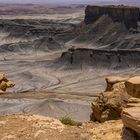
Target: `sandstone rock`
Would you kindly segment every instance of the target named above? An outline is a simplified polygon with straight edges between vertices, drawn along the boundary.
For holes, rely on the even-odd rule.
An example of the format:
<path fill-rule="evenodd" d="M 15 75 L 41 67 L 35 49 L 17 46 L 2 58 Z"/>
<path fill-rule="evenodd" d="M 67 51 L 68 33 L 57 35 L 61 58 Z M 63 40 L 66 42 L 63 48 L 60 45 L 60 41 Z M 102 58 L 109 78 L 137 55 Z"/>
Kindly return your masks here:
<path fill-rule="evenodd" d="M 111 89 L 114 84 L 121 82 L 124 82 L 128 79 L 126 78 L 119 77 L 115 76 L 109 76 L 111 77 L 107 77 L 106 80 L 105 78 L 107 85 L 106 91 L 111 91 L 113 89 Z"/>
<path fill-rule="evenodd" d="M 123 79 L 119 78 L 112 78 L 113 80 L 112 80 L 109 78 L 106 78 L 111 80 L 109 81 L 113 82 L 112 81 L 115 83 L 110 85 L 109 86 L 108 91 L 100 94 L 98 98 L 94 100 L 92 104 L 92 108 L 93 112 L 91 116 L 91 120 L 94 121 L 104 122 L 108 120 L 110 120 L 119 119 L 121 116 L 121 112 L 124 106 L 125 107 L 126 107 L 128 102 L 129 97 L 127 93 L 126 92 L 124 82 L 115 82 Z M 110 80 L 106 80 L 108 81 Z M 112 87 L 110 86 L 112 85 Z M 110 92 L 109 90 L 110 88 Z"/>
<path fill-rule="evenodd" d="M 88 24 L 95 22 L 97 19 L 103 15 L 107 15 L 111 17 L 116 23 L 116 21 L 119 22 L 124 22 L 124 24 L 125 24 L 127 28 L 137 28 L 137 22 L 139 19 L 140 12 L 139 8 L 135 7 L 132 7 L 121 5 L 117 6 L 87 6 L 85 12 L 85 23 Z"/>
<path fill-rule="evenodd" d="M 131 78 L 125 82 L 125 85 L 127 93 L 133 97 L 138 98 L 140 98 L 140 76 L 135 77 Z"/>
<path fill-rule="evenodd" d="M 122 120 L 124 124 L 124 126 L 131 129 L 137 133 L 139 136 L 140 134 L 140 107 L 130 107 L 132 108 L 128 108 L 124 109 L 121 116 L 122 116 Z"/>
<path fill-rule="evenodd" d="M 4 74 L 0 74 L 0 81 L 2 81 L 4 79 L 5 75 Z"/>
<path fill-rule="evenodd" d="M 125 140 L 139 140 L 140 138 L 140 136 L 134 131 L 128 128 L 124 127 L 122 133 L 122 139 Z"/>
<path fill-rule="evenodd" d="M 10 81 L 6 78 L 5 74 L 0 74 L 0 94 L 2 94 L 8 89 L 6 88 L 11 88 L 15 86 L 15 84 L 11 81 Z"/>
<path fill-rule="evenodd" d="M 88 140 L 121 140 L 121 130 L 123 126 L 122 121 L 120 120 L 117 120 L 113 121 L 108 121 L 104 123 L 99 123 L 95 122 L 95 123 L 93 122 L 88 124 L 86 130 L 91 136 L 91 139 L 89 138 Z"/>
<path fill-rule="evenodd" d="M 127 106 L 127 108 L 136 107 L 140 107 L 140 103 L 128 103 Z"/>
<path fill-rule="evenodd" d="M 139 98 L 135 98 L 131 97 L 133 98 L 129 98 L 129 103 L 140 103 L 140 99 Z"/>
<path fill-rule="evenodd" d="M 0 85 L 0 89 L 3 91 L 6 91 L 7 87 L 7 83 L 4 81 L 2 81 Z"/>
<path fill-rule="evenodd" d="M 125 140 L 139 140 L 140 138 L 140 99 L 137 98 L 140 98 L 140 76 L 136 76 L 138 77 L 135 77 L 128 79 L 125 83 L 126 90 L 128 94 L 136 98 L 131 98 L 130 97 L 129 102 L 127 106 L 129 108 L 125 108 L 122 112 L 122 120 L 124 124 L 124 129 L 122 135 L 122 139 Z"/>
<path fill-rule="evenodd" d="M 127 108 L 134 107 L 140 107 L 140 99 L 138 98 L 130 98 L 127 105 Z"/>
<path fill-rule="evenodd" d="M 17 139 L 15 135 L 9 135 L 5 136 L 2 138 L 0 139 L 3 140 L 16 140 Z"/>

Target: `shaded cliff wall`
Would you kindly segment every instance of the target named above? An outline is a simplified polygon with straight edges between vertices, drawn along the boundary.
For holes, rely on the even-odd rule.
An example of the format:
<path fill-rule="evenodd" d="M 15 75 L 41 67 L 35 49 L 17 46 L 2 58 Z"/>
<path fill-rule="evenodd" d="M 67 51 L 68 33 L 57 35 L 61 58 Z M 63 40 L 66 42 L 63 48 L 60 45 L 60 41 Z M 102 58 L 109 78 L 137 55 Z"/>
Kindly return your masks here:
<path fill-rule="evenodd" d="M 126 26 L 128 29 L 131 28 L 137 28 L 137 23 L 139 19 L 140 21 L 140 9 L 136 7 L 129 7 L 121 5 L 122 6 L 87 6 L 85 12 L 85 23 L 88 24 L 92 23 L 97 20 L 97 19 L 103 15 L 107 15 L 112 18 L 114 22 L 124 22 Z"/>
<path fill-rule="evenodd" d="M 72 68 L 80 68 L 83 66 L 87 67 L 88 66 L 92 67 L 93 68 L 102 69 L 100 68 L 112 69 L 116 70 L 120 69 L 133 68 L 139 68 L 140 66 L 140 51 L 138 50 L 99 50 L 82 48 L 79 48 L 75 49 L 71 49 L 66 52 L 63 53 L 61 57 L 59 62 L 63 63 L 66 66 L 72 66 Z"/>

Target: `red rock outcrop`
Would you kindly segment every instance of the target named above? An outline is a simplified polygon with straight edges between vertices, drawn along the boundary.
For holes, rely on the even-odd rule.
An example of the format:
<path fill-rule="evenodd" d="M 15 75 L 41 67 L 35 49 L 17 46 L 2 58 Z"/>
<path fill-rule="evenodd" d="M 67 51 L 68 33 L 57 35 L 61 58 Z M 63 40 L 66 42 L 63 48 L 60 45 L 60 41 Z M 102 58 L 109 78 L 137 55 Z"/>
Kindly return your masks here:
<path fill-rule="evenodd" d="M 88 24 L 95 22 L 97 19 L 103 15 L 107 15 L 113 19 L 113 21 L 118 22 L 123 22 L 126 26 L 128 28 L 137 28 L 137 21 L 139 20 L 140 16 L 140 9 L 136 7 L 132 7 L 121 5 L 117 5 L 119 6 L 87 6 L 85 12 L 85 23 Z"/>

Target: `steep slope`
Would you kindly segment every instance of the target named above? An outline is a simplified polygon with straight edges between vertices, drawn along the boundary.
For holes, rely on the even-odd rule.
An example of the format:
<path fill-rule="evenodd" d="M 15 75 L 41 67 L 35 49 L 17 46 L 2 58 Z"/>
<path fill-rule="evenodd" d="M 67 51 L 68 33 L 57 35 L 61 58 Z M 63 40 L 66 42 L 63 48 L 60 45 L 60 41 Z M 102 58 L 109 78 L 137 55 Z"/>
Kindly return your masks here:
<path fill-rule="evenodd" d="M 36 50 L 43 51 L 48 51 L 51 50 L 49 51 L 53 50 L 51 51 L 55 50 L 59 50 L 64 48 L 63 44 L 62 44 L 58 41 L 56 40 L 52 37 L 43 37 L 34 41 L 33 46 Z"/>
<path fill-rule="evenodd" d="M 87 6 L 86 10 L 85 11 L 85 21 L 84 19 L 85 24 L 81 24 L 79 28 L 82 30 L 80 34 L 74 39 L 68 43 L 66 43 L 70 46 L 85 47 L 93 48 L 114 49 L 134 49 L 139 48 L 139 42 L 140 38 L 139 33 L 140 35 L 139 25 L 139 21 L 140 13 L 139 8 L 135 7 L 130 7 L 122 5 L 118 6 Z"/>
<path fill-rule="evenodd" d="M 70 19 L 65 20 L 61 19 L 57 20 L 41 19 L 1 19 L 0 22 L 0 53 L 4 53 L 8 52 L 17 53 L 25 52 L 30 50 L 36 53 L 36 51 L 47 52 L 51 50 L 52 51 L 64 49 L 64 43 L 72 39 L 76 36 L 76 32 L 73 32 L 75 25 L 72 24 L 74 23 L 69 23 Z M 71 22 L 75 22 L 73 21 L 71 20 Z"/>
<path fill-rule="evenodd" d="M 110 17 L 103 15 L 105 16 L 100 17 L 96 22 L 90 25 L 91 26 L 87 28 L 89 29 L 79 35 L 77 38 L 70 42 L 70 44 L 82 44 L 82 43 L 86 45 L 85 47 L 89 46 L 90 47 L 97 48 L 104 45 L 107 45 L 115 41 L 119 38 L 121 38 L 127 34 L 128 32 L 128 30 L 126 29 L 124 24 L 116 22 L 115 24 Z M 85 24 L 84 26 L 86 26 Z"/>
<path fill-rule="evenodd" d="M 62 61 L 65 66 L 63 67 L 68 67 L 73 69 L 76 68 L 81 69 L 91 67 L 95 69 L 100 69 L 121 70 L 131 68 L 139 68 L 140 64 L 139 49 L 140 51 L 140 35 L 139 16 L 140 12 L 138 7 L 132 7 L 121 5 L 117 6 L 87 6 L 85 13 L 85 25 L 84 23 L 79 27 L 82 31 L 78 37 L 67 43 L 67 45 L 73 47 L 67 51 L 63 53 L 60 59 L 60 63 Z"/>

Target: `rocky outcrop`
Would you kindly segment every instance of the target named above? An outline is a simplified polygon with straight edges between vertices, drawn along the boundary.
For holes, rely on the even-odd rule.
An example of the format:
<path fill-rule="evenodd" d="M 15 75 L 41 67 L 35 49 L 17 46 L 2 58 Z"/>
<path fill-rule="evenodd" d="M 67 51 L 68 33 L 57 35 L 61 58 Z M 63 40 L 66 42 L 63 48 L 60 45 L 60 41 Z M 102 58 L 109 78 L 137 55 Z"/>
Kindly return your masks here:
<path fill-rule="evenodd" d="M 122 140 L 139 140 L 140 138 L 138 134 L 134 131 L 131 129 L 124 127 L 122 131 Z"/>
<path fill-rule="evenodd" d="M 113 21 L 118 22 L 124 22 L 124 24 L 125 24 L 127 28 L 137 28 L 137 22 L 139 19 L 140 12 L 139 8 L 135 7 L 131 7 L 122 5 L 117 5 L 119 6 L 87 6 L 85 12 L 85 23 L 88 24 L 95 22 L 97 19 L 103 15 L 107 15 L 113 19 Z"/>
<path fill-rule="evenodd" d="M 136 77 L 130 78 L 127 82 L 126 80 L 125 86 L 128 94 L 136 98 L 140 98 L 140 76 L 138 76 Z"/>
<path fill-rule="evenodd" d="M 134 103 L 130 106 L 130 102 L 128 107 L 130 108 L 128 108 L 124 109 L 122 113 L 122 119 L 124 126 L 122 133 L 122 139 L 125 140 L 139 140 L 140 138 L 140 124 L 139 126 L 140 122 L 140 103 Z"/>
<path fill-rule="evenodd" d="M 5 74 L 0 74 L 0 94 L 2 94 L 8 89 L 6 88 L 11 88 L 15 86 L 15 84 L 11 81 L 10 81 L 6 78 Z"/>
<path fill-rule="evenodd" d="M 100 94 L 98 98 L 94 100 L 92 104 L 92 108 L 93 112 L 91 116 L 91 120 L 94 121 L 104 122 L 108 120 L 115 120 L 120 118 L 121 116 L 121 112 L 124 106 L 125 108 L 128 102 L 128 99 L 129 97 L 126 92 L 124 82 L 126 80 L 125 78 L 117 77 L 108 77 L 110 78 L 106 78 L 107 84 L 107 88 L 105 92 Z"/>
<path fill-rule="evenodd" d="M 121 82 L 124 82 L 128 79 L 126 78 L 119 77 L 113 76 L 109 77 L 108 77 L 105 79 L 107 84 L 106 92 L 109 91 L 111 91 L 114 84 Z"/>
<path fill-rule="evenodd" d="M 53 140 L 120 140 L 121 136 L 120 137 L 121 129 L 123 124 L 120 120 L 116 121 L 111 121 L 104 123 L 83 123 L 82 126 L 71 126 L 62 124 L 59 120 L 45 116 L 33 115 L 7 115 L 5 116 L 0 116 L 0 139 L 3 140 Z"/>
<path fill-rule="evenodd" d="M 130 98 L 129 104 L 127 106 L 128 108 L 123 109 L 122 114 L 122 120 L 124 124 L 124 127 L 122 135 L 123 140 L 139 140 L 140 138 L 140 124 L 139 126 L 140 122 L 140 99 L 137 98 L 140 98 L 140 76 L 136 76 L 138 77 L 135 77 L 128 79 L 125 83 L 126 90 L 128 94 L 134 97 L 138 97 L 136 98 Z"/>
<path fill-rule="evenodd" d="M 70 49 L 66 52 L 63 52 L 61 58 L 60 57 L 59 61 L 65 63 L 65 65 L 64 67 L 68 65 L 72 67 L 73 68 L 83 68 L 85 65 L 86 69 L 88 66 L 92 66 L 93 68 L 102 69 L 100 68 L 113 69 L 125 69 L 133 67 L 140 67 L 140 51 L 138 50 L 114 50 L 96 49 L 82 48 L 79 48 L 75 49 Z"/>
<path fill-rule="evenodd" d="M 139 126 L 140 122 L 140 107 L 134 107 L 130 108 L 127 108 L 123 110 L 122 115 L 122 119 L 125 126 L 125 127 L 130 128 L 136 132 L 140 137 L 140 124 Z"/>

